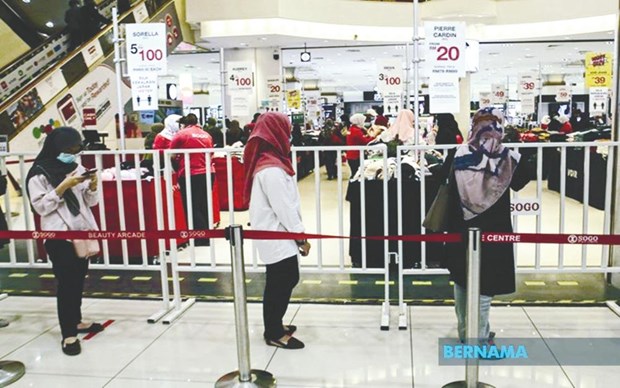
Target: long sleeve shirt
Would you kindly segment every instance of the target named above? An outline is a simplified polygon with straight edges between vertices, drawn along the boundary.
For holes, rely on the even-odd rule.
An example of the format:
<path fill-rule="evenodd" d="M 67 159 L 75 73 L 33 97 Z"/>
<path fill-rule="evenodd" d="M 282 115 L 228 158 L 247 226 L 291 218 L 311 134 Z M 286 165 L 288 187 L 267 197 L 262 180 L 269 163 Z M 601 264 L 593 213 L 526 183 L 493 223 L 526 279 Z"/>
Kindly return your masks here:
<path fill-rule="evenodd" d="M 297 187 L 295 177 L 289 175 L 282 169 L 278 167 L 268 167 L 255 174 L 253 181 L 249 211 L 252 230 L 278 231 L 300 233 L 305 231 L 301 217 L 299 193 Z M 272 264 L 298 254 L 298 247 L 294 240 L 256 240 L 256 246 L 258 250 L 260 259 L 266 264 Z"/>
<path fill-rule="evenodd" d="M 349 129 L 349 133 L 346 138 L 346 144 L 349 146 L 359 146 L 367 144 L 374 139 L 373 137 L 364 135 L 361 128 L 353 125 Z M 360 157 L 359 151 L 354 150 L 350 151 L 346 151 L 346 155 L 347 159 L 352 160 L 358 160 Z"/>
<path fill-rule="evenodd" d="M 41 218 L 41 230 L 60 231 L 78 231 L 99 230 L 98 226 L 92 213 L 90 207 L 95 206 L 98 202 L 97 192 L 89 189 L 90 180 L 87 180 L 71 188 L 79 203 L 80 207 L 80 214 L 74 216 L 70 211 L 64 199 L 58 196 L 53 185 L 52 186 L 44 175 L 40 174 L 31 178 L 28 184 L 28 189 L 30 197 L 30 201 L 34 210 Z M 75 174 L 82 174 L 85 170 L 83 166 L 78 166 Z"/>

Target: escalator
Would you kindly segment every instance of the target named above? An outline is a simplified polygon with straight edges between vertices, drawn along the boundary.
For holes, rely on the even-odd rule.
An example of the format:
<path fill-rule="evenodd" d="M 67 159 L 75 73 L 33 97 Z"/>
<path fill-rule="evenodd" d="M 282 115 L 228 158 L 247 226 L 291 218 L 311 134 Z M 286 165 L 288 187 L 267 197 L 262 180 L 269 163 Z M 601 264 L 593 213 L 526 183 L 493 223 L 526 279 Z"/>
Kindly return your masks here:
<path fill-rule="evenodd" d="M 0 76 L 0 134 L 8 137 L 15 146 L 12 151 L 20 151 L 38 149 L 37 144 L 43 140 L 44 134 L 61 125 L 69 125 L 80 128 L 83 107 L 97 108 L 98 126 L 109 126 L 114 119 L 113 114 L 118 108 L 114 106 L 114 75 L 112 26 L 108 25 L 95 36 L 72 52 L 66 53 L 69 44 L 67 34 L 61 34 L 51 37 L 42 45 L 32 50 L 10 65 L 4 68 Z M 182 41 L 181 29 L 173 0 L 141 0 L 134 1 L 131 9 L 119 18 L 119 24 L 141 22 L 166 22 L 169 27 L 168 54 Z M 106 0 L 100 10 L 107 18 L 116 4 L 116 0 Z M 128 86 L 124 86 L 123 100 L 127 101 L 130 90 Z M 92 79 L 86 86 L 84 78 Z M 109 98 L 102 99 L 102 95 Z"/>

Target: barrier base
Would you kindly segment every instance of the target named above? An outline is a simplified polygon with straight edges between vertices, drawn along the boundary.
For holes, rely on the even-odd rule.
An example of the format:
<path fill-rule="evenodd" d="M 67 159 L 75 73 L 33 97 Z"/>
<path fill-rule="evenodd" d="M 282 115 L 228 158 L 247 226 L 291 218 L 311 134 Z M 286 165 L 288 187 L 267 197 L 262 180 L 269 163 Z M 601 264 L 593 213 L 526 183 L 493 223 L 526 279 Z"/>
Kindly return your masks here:
<path fill-rule="evenodd" d="M 25 367 L 23 363 L 16 361 L 0 361 L 0 387 L 5 387 L 15 382 L 21 378 L 25 373 Z"/>
<path fill-rule="evenodd" d="M 8 294 L 4 293 L 2 294 L 0 294 L 0 301 L 7 298 L 8 296 Z"/>
<path fill-rule="evenodd" d="M 162 309 L 158 311 L 146 319 L 148 323 L 153 324 L 157 322 L 158 321 L 172 310 L 172 309 L 171 305 L 166 309 Z"/>
<path fill-rule="evenodd" d="M 239 372 L 237 371 L 231 372 L 221 377 L 215 384 L 215 388 L 242 388 L 265 387 L 269 388 L 276 387 L 276 380 L 272 374 L 266 371 L 252 369 L 250 373 L 251 375 L 251 381 L 247 382 L 243 382 L 239 381 Z"/>
<path fill-rule="evenodd" d="M 466 381 L 455 381 L 457 382 L 452 382 L 443 386 L 442 388 L 467 388 L 468 386 Z M 478 382 L 477 384 L 477 388 L 496 388 L 492 385 L 488 384 L 482 382 Z"/>
<path fill-rule="evenodd" d="M 399 308 L 399 319 L 398 324 L 399 330 L 407 330 L 408 326 L 408 322 L 407 305 L 404 303 L 402 303 Z"/>
<path fill-rule="evenodd" d="M 164 326 L 170 324 L 178 318 L 186 311 L 196 302 L 196 298 L 190 298 L 185 301 L 186 302 L 181 303 L 181 306 L 177 309 L 175 309 L 164 318 L 163 322 Z"/>
<path fill-rule="evenodd" d="M 383 302 L 382 306 L 381 327 L 379 328 L 383 331 L 387 331 L 389 330 L 390 320 L 390 307 L 389 302 Z"/>

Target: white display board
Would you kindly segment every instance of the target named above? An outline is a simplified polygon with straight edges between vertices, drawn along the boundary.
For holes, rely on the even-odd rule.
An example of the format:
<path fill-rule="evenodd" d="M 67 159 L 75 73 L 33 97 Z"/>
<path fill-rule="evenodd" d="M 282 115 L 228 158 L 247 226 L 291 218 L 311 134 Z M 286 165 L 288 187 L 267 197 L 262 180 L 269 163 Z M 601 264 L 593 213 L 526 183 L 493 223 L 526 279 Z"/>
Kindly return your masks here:
<path fill-rule="evenodd" d="M 539 86 L 539 82 L 538 75 L 534 73 L 525 73 L 520 75 L 518 87 L 519 95 L 521 102 L 521 113 L 526 114 L 535 113 L 535 97 L 538 92 Z"/>
<path fill-rule="evenodd" d="M 425 62 L 427 68 L 427 72 L 430 76 L 445 75 L 455 75 L 459 77 L 465 77 L 467 68 L 466 47 L 466 25 L 462 22 L 452 22 L 448 21 L 434 22 L 428 21 L 424 23 L 425 29 L 425 39 L 427 46 Z"/>
<path fill-rule="evenodd" d="M 274 108 L 279 106 L 282 99 L 282 90 L 283 90 L 281 81 L 280 76 L 271 76 L 267 78 L 267 90 L 269 102 L 270 107 Z"/>
<path fill-rule="evenodd" d="M 480 92 L 479 95 L 479 108 L 482 109 L 492 106 L 492 93 L 490 92 Z"/>
<path fill-rule="evenodd" d="M 253 64 L 250 62 L 227 62 L 226 66 L 227 68 L 227 72 L 228 82 L 227 82 L 229 94 L 247 93 L 248 94 L 252 93 L 255 86 Z"/>
<path fill-rule="evenodd" d="M 589 112 L 592 114 L 598 114 L 606 112 L 609 107 L 608 103 L 609 93 L 608 88 L 604 87 L 591 87 L 589 91 Z"/>
<path fill-rule="evenodd" d="M 384 114 L 396 116 L 398 113 L 402 104 L 401 93 L 391 92 L 383 95 Z"/>
<path fill-rule="evenodd" d="M 491 103 L 494 104 L 505 104 L 507 101 L 507 95 L 505 86 L 502 84 L 493 84 L 492 86 L 492 90 Z"/>
<path fill-rule="evenodd" d="M 401 60 L 397 59 L 379 59 L 377 62 L 377 68 L 376 83 L 377 89 L 381 94 L 396 93 L 401 93 L 404 86 L 404 74 Z"/>
<path fill-rule="evenodd" d="M 166 27 L 164 23 L 142 23 L 138 24 L 126 24 L 127 71 L 130 76 L 138 74 L 165 74 L 167 70 L 166 45 Z"/>
<path fill-rule="evenodd" d="M 236 117 L 242 117 L 250 115 L 250 100 L 249 95 L 245 94 L 236 94 L 231 97 L 231 116 Z"/>
<path fill-rule="evenodd" d="M 149 74 L 143 74 L 141 75 L 135 75 L 131 77 L 132 101 L 134 111 L 153 110 L 158 109 L 158 82 L 157 75 Z"/>
<path fill-rule="evenodd" d="M 555 99 L 558 102 L 566 102 L 570 101 L 571 97 L 571 91 L 569 87 L 563 86 L 565 87 L 562 87 L 558 88 Z"/>
<path fill-rule="evenodd" d="M 458 113 L 460 110 L 460 94 L 459 81 L 458 76 L 455 75 L 451 76 L 440 76 L 430 77 L 429 87 L 430 113 L 434 114 L 439 113 Z"/>

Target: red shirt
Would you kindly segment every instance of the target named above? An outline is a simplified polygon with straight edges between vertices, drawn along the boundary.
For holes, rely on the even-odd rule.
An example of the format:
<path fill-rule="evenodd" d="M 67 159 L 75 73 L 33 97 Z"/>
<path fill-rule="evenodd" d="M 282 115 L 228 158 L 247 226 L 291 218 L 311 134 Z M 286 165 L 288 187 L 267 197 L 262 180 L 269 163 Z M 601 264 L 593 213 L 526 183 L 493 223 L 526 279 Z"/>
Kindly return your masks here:
<path fill-rule="evenodd" d="M 198 126 L 190 126 L 179 131 L 173 138 L 170 147 L 172 149 L 204 149 L 213 148 L 213 144 L 211 136 L 208 133 Z M 206 158 L 204 153 L 191 153 L 189 156 L 189 165 L 190 175 L 206 174 Z M 184 177 L 185 171 L 185 158 L 184 154 L 178 154 L 177 158 L 179 162 L 179 169 L 178 173 L 180 178 Z M 213 165 L 211 167 L 211 172 L 215 172 Z"/>
<path fill-rule="evenodd" d="M 364 135 L 361 128 L 354 125 L 351 125 L 349 129 L 349 133 L 346 138 L 346 144 L 350 146 L 356 146 L 365 145 L 374 139 L 373 137 Z M 355 150 L 356 151 L 346 151 L 346 155 L 347 159 L 352 160 L 358 160 L 360 157 L 359 151 Z"/>
<path fill-rule="evenodd" d="M 167 138 L 160 134 L 157 134 L 154 139 L 153 144 L 153 150 L 159 150 L 160 158 L 161 159 L 163 164 L 164 151 L 170 148 L 171 140 Z"/>

